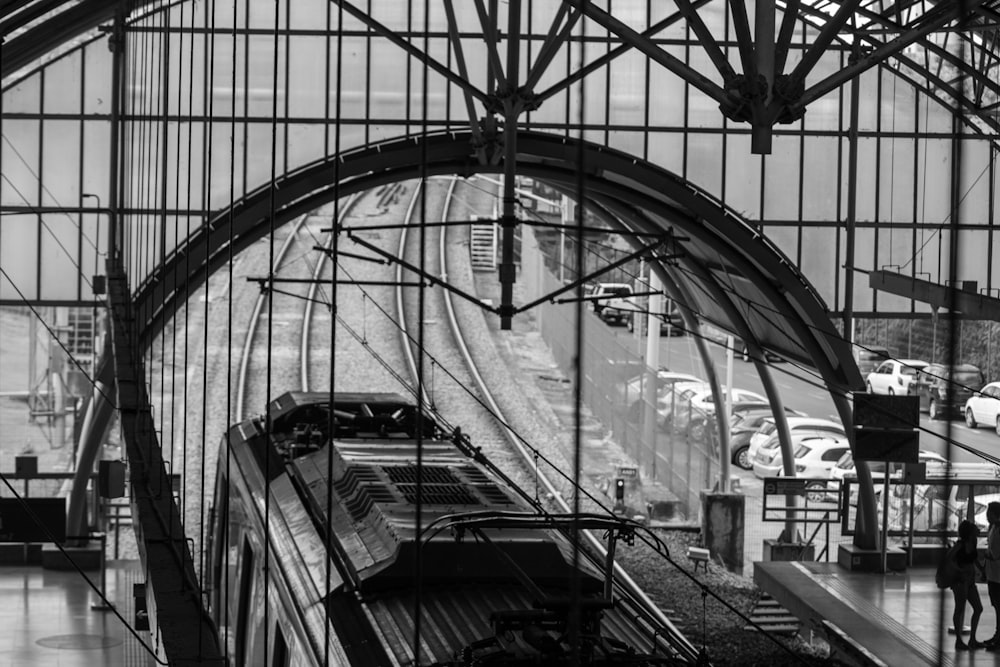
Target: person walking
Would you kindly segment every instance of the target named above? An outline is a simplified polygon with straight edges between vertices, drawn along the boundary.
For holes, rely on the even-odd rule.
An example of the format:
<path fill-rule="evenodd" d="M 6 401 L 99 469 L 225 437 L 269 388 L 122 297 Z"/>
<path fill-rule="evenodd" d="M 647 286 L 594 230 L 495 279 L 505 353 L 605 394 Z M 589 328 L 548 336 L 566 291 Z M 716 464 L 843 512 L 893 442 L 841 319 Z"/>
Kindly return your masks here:
<path fill-rule="evenodd" d="M 987 650 L 994 651 L 1000 650 L 1000 502 L 993 501 L 988 504 L 986 515 L 988 523 L 987 544 L 984 567 L 989 600 L 996 617 L 996 628 L 992 637 L 985 642 Z"/>
<path fill-rule="evenodd" d="M 978 560 L 978 542 L 979 528 L 970 520 L 963 520 L 958 527 L 958 540 L 955 546 L 949 550 L 949 558 L 952 558 L 958 569 L 958 574 L 951 588 L 954 597 L 955 607 L 952 618 L 956 636 L 955 649 L 960 652 L 985 646 L 976 639 L 976 634 L 983 607 L 976 584 L 975 568 Z M 962 632 L 964 625 L 965 609 L 967 602 L 972 608 L 970 641 L 966 644 L 962 639 Z"/>

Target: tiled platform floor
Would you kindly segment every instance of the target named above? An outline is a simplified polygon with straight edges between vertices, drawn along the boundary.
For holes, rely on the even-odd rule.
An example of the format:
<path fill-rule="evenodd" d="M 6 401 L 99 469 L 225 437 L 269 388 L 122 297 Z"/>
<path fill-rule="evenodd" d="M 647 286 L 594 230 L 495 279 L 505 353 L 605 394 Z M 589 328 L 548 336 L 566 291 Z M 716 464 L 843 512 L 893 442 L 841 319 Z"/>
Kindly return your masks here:
<path fill-rule="evenodd" d="M 853 643 L 876 659 L 873 664 L 920 666 L 1000 665 L 1000 654 L 982 650 L 956 653 L 953 635 L 948 633 L 952 609 L 951 593 L 935 588 L 932 568 L 912 568 L 901 574 L 879 574 L 852 572 L 834 563 L 798 562 L 755 563 L 755 578 L 765 591 L 806 622 L 805 628 L 828 621 L 850 637 Z M 150 667 L 156 663 L 138 641 L 149 643 L 148 632 L 133 636 L 114 612 L 91 609 L 101 599 L 76 572 L 53 571 L 34 566 L 0 566 L 0 667 Z M 107 595 L 126 622 L 133 623 L 132 585 L 143 580 L 136 561 L 108 561 Z M 982 584 L 979 589 L 986 607 L 977 637 L 984 640 L 992 634 L 997 620 Z M 100 573 L 87 573 L 99 585 Z"/>
<path fill-rule="evenodd" d="M 76 571 L 45 570 L 39 565 L 0 566 L 0 667 L 134 667 L 155 664 L 113 611 L 94 610 L 91 606 L 101 604 L 100 598 Z M 133 622 L 132 584 L 143 580 L 135 561 L 108 561 L 106 597 L 129 624 Z M 101 579 L 99 572 L 87 572 L 88 577 L 99 587 Z M 143 641 L 149 643 L 149 633 L 139 633 Z"/>
<path fill-rule="evenodd" d="M 981 650 L 956 652 L 955 637 L 950 631 L 953 606 L 952 592 L 935 587 L 933 567 L 910 568 L 904 572 L 884 574 L 852 572 L 835 563 L 801 562 L 755 563 L 754 578 L 761 587 L 807 624 L 814 626 L 825 620 L 834 624 L 860 646 L 886 665 L 916 667 L 924 665 L 1000 665 L 1000 653 Z M 990 638 L 997 626 L 996 615 L 989 602 L 985 584 L 979 584 L 979 592 L 985 608 L 976 637 L 981 641 Z M 967 609 L 965 622 L 968 627 L 971 610 Z"/>

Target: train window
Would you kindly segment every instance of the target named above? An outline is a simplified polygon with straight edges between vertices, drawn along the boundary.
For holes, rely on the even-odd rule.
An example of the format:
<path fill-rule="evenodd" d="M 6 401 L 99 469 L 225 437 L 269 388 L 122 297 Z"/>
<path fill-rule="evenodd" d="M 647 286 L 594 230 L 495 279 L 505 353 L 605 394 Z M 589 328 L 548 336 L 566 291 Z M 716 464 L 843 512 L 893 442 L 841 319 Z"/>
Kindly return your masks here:
<path fill-rule="evenodd" d="M 262 613 L 257 613 L 258 621 L 255 625 L 251 641 L 251 648 L 247 656 L 246 663 L 247 667 L 271 667 L 267 662 L 267 652 L 266 652 L 268 637 L 265 624 L 265 615 Z"/>
<path fill-rule="evenodd" d="M 212 566 L 209 571 L 211 577 L 208 583 L 210 598 L 217 623 L 221 623 L 224 605 L 223 600 L 223 567 L 230 565 L 226 561 L 228 539 L 228 520 L 229 506 L 228 479 L 220 474 L 218 479 L 215 505 L 210 509 L 211 525 L 208 538 L 207 553 L 211 554 L 212 560 Z"/>
<path fill-rule="evenodd" d="M 279 626 L 275 624 L 275 636 L 273 648 L 271 664 L 275 667 L 288 667 L 290 656 L 284 634 Z"/>
<path fill-rule="evenodd" d="M 249 613 L 253 603 L 250 598 L 251 588 L 253 581 L 253 551 L 248 539 L 244 538 L 242 557 L 238 603 L 235 649 L 236 653 L 236 665 L 243 667 L 246 663 L 246 651 L 247 629 Z"/>

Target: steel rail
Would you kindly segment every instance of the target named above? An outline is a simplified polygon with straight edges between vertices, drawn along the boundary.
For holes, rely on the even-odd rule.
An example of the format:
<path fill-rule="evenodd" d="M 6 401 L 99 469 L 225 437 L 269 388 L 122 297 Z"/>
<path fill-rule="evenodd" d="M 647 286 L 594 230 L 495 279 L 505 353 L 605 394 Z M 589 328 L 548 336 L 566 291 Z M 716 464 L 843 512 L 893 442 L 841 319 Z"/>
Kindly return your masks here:
<path fill-rule="evenodd" d="M 536 464 L 534 453 L 508 425 L 509 421 L 505 416 L 473 359 L 458 321 L 451 295 L 448 290 L 443 290 L 445 307 L 449 327 L 456 346 L 460 352 L 482 398 L 483 402 L 494 416 L 508 444 L 516 451 L 529 472 L 535 476 L 563 513 L 571 513 L 571 508 L 554 483 Z M 644 620 L 652 627 L 654 637 L 661 636 L 681 656 L 695 662 L 698 657 L 698 650 L 645 593 L 619 564 L 614 563 L 615 582 L 621 592 L 630 598 L 635 605 L 649 616 Z M 397 312 L 411 377 L 416 377 L 416 367 L 411 350 L 402 300 L 402 289 L 397 289 Z M 591 531 L 583 530 L 581 534 L 600 560 L 596 562 L 600 567 L 607 556 L 607 548 Z M 447 276 L 446 238 L 447 226 L 442 226 L 439 245 L 442 279 Z M 447 220 L 457 177 L 449 187 L 441 219 Z M 399 257 L 403 256 L 407 236 L 405 228 L 400 238 Z M 657 632 L 653 622 L 666 629 L 665 633 Z M 397 279 L 401 279 L 401 268 L 397 268 Z M 417 200 L 416 193 L 413 202 Z"/>
<path fill-rule="evenodd" d="M 253 342 L 260 317 L 266 298 L 268 298 L 269 290 L 262 289 L 257 297 L 241 352 L 240 367 L 237 379 L 237 395 L 234 407 L 234 414 L 229 416 L 229 423 L 236 423 L 245 419 L 244 413 L 247 384 L 247 377 Z M 308 215 L 302 215 L 293 222 L 293 230 L 285 239 L 275 258 L 275 266 L 279 266 L 282 260 L 287 253 Z"/>
<path fill-rule="evenodd" d="M 325 252 L 320 255 L 313 272 L 312 281 L 308 290 L 306 299 L 300 348 L 300 384 L 302 391 L 310 391 L 308 374 L 309 364 L 311 319 L 314 307 L 317 302 L 316 294 L 319 289 L 322 273 L 331 256 L 329 252 Z M 325 246 L 328 251 L 332 248 L 334 235 L 349 214 L 353 212 L 353 208 L 361 198 L 361 193 L 356 193 L 350 197 L 340 211 L 340 216 L 337 222 L 337 229 L 332 230 L 328 235 Z M 334 262 L 332 268 L 333 273 L 331 279 L 332 289 L 336 289 L 336 262 Z M 331 341 L 332 346 L 335 341 Z"/>

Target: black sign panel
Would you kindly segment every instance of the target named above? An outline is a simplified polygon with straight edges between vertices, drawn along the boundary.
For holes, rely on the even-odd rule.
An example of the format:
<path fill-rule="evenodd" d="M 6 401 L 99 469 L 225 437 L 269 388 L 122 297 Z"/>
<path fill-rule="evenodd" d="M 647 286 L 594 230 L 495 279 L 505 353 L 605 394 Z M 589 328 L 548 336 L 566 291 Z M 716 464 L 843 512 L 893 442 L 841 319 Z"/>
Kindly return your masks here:
<path fill-rule="evenodd" d="M 57 542 L 64 542 L 66 538 L 66 506 L 64 498 L 25 498 L 21 500 L 3 497 L 0 501 L 0 542 L 50 542 L 53 538 Z M 42 524 L 36 523 L 35 518 Z"/>
<path fill-rule="evenodd" d="M 853 392 L 853 412 L 854 426 L 860 426 L 890 429 L 915 429 L 919 424 L 919 397 L 915 395 L 911 396 L 898 396 L 871 394 L 860 392 Z"/>
<path fill-rule="evenodd" d="M 777 477 L 768 477 L 764 479 L 763 490 L 765 495 L 806 495 L 808 480 L 799 478 Z"/>
<path fill-rule="evenodd" d="M 856 461 L 878 461 L 912 463 L 917 463 L 919 459 L 919 432 L 914 430 L 895 430 L 864 428 L 854 428 L 854 447 L 853 456 Z"/>

